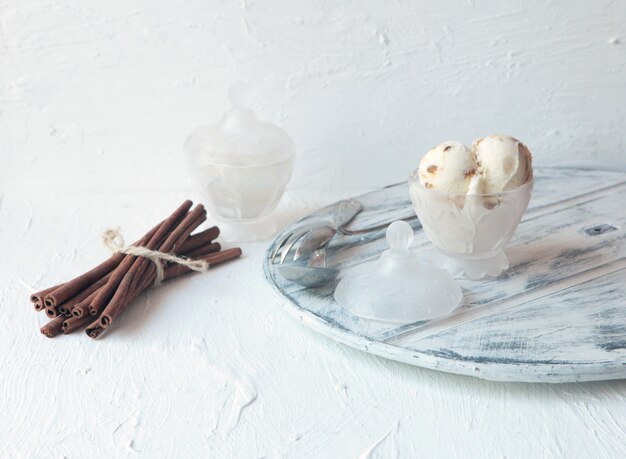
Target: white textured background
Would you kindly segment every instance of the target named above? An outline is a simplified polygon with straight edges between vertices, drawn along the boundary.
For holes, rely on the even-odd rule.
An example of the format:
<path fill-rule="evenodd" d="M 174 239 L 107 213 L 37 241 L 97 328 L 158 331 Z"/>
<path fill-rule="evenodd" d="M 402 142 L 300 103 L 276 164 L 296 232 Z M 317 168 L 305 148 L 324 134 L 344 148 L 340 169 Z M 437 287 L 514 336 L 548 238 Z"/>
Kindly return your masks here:
<path fill-rule="evenodd" d="M 426 149 L 450 137 L 469 143 L 474 137 L 500 131 L 518 136 L 532 147 L 537 165 L 574 161 L 626 169 L 626 1 L 332 1 L 261 1 L 0 0 L 0 457 L 481 457 L 603 457 L 626 458 L 626 385 L 624 381 L 556 386 L 494 383 L 420 369 L 388 361 L 339 345 L 302 327 L 286 315 L 260 274 L 264 244 L 244 245 L 245 258 L 209 274 L 178 281 L 145 295 L 107 338 L 94 343 L 81 334 L 46 341 L 37 331 L 45 318 L 32 312 L 27 294 L 80 273 L 107 254 L 96 238 L 105 227 L 119 223 L 131 239 L 186 197 L 196 198 L 181 161 L 183 138 L 198 124 L 216 122 L 225 107 L 226 88 L 235 80 L 253 81 L 258 90 L 253 102 L 261 117 L 284 126 L 293 136 L 300 156 L 282 214 L 294 218 L 332 199 L 404 179 Z"/>
<path fill-rule="evenodd" d="M 227 87 L 238 79 L 252 82 L 259 91 L 253 101 L 259 115 L 286 128 L 294 137 L 299 153 L 293 188 L 325 187 L 364 188 L 403 180 L 426 149 L 450 137 L 468 143 L 478 136 L 496 132 L 510 133 L 529 143 L 539 165 L 572 160 L 626 166 L 626 1 L 391 1 L 284 0 L 256 1 L 0 0 L 0 181 L 9 189 L 31 189 L 42 184 L 51 189 L 75 190 L 124 189 L 184 189 L 190 186 L 180 159 L 183 140 L 195 125 L 215 122 L 224 110 Z"/>

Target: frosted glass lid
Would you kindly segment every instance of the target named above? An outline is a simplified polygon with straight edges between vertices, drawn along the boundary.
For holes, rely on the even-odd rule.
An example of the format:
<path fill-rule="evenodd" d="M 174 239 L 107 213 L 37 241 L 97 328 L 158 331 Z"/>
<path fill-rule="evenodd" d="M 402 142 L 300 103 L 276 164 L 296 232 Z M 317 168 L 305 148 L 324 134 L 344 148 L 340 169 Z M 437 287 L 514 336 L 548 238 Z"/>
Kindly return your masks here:
<path fill-rule="evenodd" d="M 409 323 L 421 320 L 426 320 L 447 315 L 461 303 L 463 295 L 460 287 L 446 271 L 421 262 L 409 249 L 414 236 L 411 226 L 403 221 L 397 221 L 388 226 L 386 237 L 390 248 L 382 254 L 378 260 L 360 265 L 347 273 L 339 283 L 334 294 L 336 301 L 355 315 L 371 319 L 400 323 Z"/>
<path fill-rule="evenodd" d="M 187 153 L 195 156 L 195 160 L 205 164 L 215 164 L 237 166 L 253 166 L 273 163 L 288 159 L 294 155 L 294 143 L 288 134 L 282 129 L 272 124 L 261 121 L 256 117 L 255 113 L 244 105 L 243 98 L 244 89 L 239 85 L 233 85 L 228 93 L 232 108 L 226 112 L 218 123 L 212 126 L 204 126 L 197 129 L 190 135 L 185 144 Z"/>

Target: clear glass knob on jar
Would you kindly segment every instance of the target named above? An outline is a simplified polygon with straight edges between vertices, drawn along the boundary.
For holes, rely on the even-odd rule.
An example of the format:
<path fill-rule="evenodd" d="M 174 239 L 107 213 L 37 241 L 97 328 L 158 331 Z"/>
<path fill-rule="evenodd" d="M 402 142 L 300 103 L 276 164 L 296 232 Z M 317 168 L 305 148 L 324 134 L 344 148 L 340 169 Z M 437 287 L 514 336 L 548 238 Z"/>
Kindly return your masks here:
<path fill-rule="evenodd" d="M 205 199 L 206 206 L 213 217 L 220 222 L 228 224 L 230 233 L 235 234 L 237 240 L 260 240 L 271 236 L 275 230 L 267 218 L 276 208 L 292 175 L 295 156 L 294 143 L 288 134 L 277 126 L 259 120 L 253 111 L 243 105 L 237 92 L 240 87 L 234 86 L 229 93 L 232 107 L 216 125 L 197 128 L 187 139 L 184 146 L 189 171 Z"/>

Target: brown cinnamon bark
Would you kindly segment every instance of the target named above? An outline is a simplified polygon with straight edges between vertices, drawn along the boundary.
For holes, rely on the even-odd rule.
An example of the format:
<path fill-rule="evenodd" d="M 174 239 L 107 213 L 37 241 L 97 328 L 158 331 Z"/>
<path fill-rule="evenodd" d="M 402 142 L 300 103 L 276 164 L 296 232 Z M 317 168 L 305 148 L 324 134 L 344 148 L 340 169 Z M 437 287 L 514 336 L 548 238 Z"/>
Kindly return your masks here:
<path fill-rule="evenodd" d="M 89 307 L 95 297 L 95 293 L 91 295 L 80 302 L 74 305 L 71 311 L 71 315 L 78 318 L 83 317 L 88 315 L 92 316 L 97 314 L 97 312 Z M 203 247 L 200 247 L 191 252 L 181 254 L 188 258 L 195 259 L 211 253 L 219 252 L 221 248 L 220 243 L 211 243 Z M 179 265 L 173 265 L 170 267 L 166 267 L 164 271 L 164 278 L 167 279 L 173 277 L 167 273 L 171 269 Z"/>
<path fill-rule="evenodd" d="M 192 251 L 200 247 L 205 246 L 210 243 L 214 240 L 219 236 L 220 232 L 219 228 L 216 226 L 214 226 L 195 234 L 190 235 L 186 241 L 181 245 L 179 252 L 182 253 L 187 253 Z"/>
<path fill-rule="evenodd" d="M 62 325 L 64 321 L 64 317 L 60 316 L 52 320 L 46 324 L 40 329 L 41 333 L 50 338 L 51 338 L 61 333 L 62 329 Z"/>
<path fill-rule="evenodd" d="M 116 253 L 107 260 L 83 274 L 66 283 L 50 292 L 45 295 L 44 303 L 47 308 L 51 308 L 59 305 L 81 292 L 102 277 L 116 268 L 125 257 L 125 255 L 120 253 Z M 134 245 L 143 245 L 153 236 L 160 226 L 160 224 L 153 228 L 143 237 L 134 243 Z"/>
<path fill-rule="evenodd" d="M 90 305 L 96 297 L 100 289 L 104 287 L 103 285 L 101 288 L 95 291 L 83 300 L 72 307 L 71 312 L 71 316 L 78 318 L 83 317 L 89 315 L 90 311 Z"/>
<path fill-rule="evenodd" d="M 93 300 L 94 295 L 92 296 L 98 289 L 105 285 L 108 280 L 110 273 L 109 273 L 73 297 L 58 306 L 59 315 L 60 314 L 67 316 L 72 316 L 72 309 L 83 301 L 91 296 Z"/>
<path fill-rule="evenodd" d="M 100 325 L 105 328 L 119 315 L 127 302 L 125 299 L 129 293 L 136 289 L 136 286 L 140 284 L 145 272 L 154 272 L 155 268 L 153 262 L 143 257 L 137 257 L 120 282 L 111 300 L 104 309 L 99 319 Z M 206 212 L 202 205 L 198 205 L 182 219 L 178 225 L 168 235 L 163 243 L 152 249 L 167 253 L 176 251 L 189 236 L 206 218 Z"/>
<path fill-rule="evenodd" d="M 35 293 L 30 296 L 30 300 L 33 304 L 36 311 L 42 311 L 45 307 L 44 300 L 45 296 L 63 285 L 63 283 L 51 287 L 43 290 L 39 292 Z"/>
<path fill-rule="evenodd" d="M 92 315 L 96 315 L 100 313 L 111 299 L 116 292 L 122 280 L 138 257 L 131 256 L 124 256 L 123 260 L 119 264 L 112 273 L 107 283 L 102 288 L 98 290 L 98 293 L 89 306 L 89 310 Z M 169 217 L 164 222 L 158 226 L 158 229 L 145 245 L 149 249 L 154 250 L 159 247 L 162 240 L 167 237 L 188 212 L 192 204 L 188 199 Z"/>
<path fill-rule="evenodd" d="M 202 256 L 192 257 L 196 260 L 203 260 L 208 262 L 210 267 L 232 260 L 241 256 L 242 252 L 240 248 L 236 247 L 215 253 L 210 253 Z M 167 279 L 191 272 L 191 269 L 183 265 L 175 264 L 165 270 L 165 278 Z M 146 288 L 150 286 L 153 279 L 149 279 Z"/>
<path fill-rule="evenodd" d="M 191 212 L 187 215 L 185 219 L 168 237 L 159 248 L 158 251 L 166 253 L 178 253 L 180 249 L 190 235 L 200 224 L 206 220 L 206 209 L 200 204 Z M 151 261 L 144 258 L 137 263 L 138 267 L 132 278 L 129 291 L 134 290 L 141 281 L 147 271 L 156 271 L 156 265 Z"/>
<path fill-rule="evenodd" d="M 82 317 L 75 317 L 73 316 L 65 319 L 62 324 L 62 331 L 64 334 L 68 334 L 86 325 L 94 319 L 90 315 L 86 315 Z"/>
<path fill-rule="evenodd" d="M 62 321 L 62 331 L 64 334 L 68 334 L 81 328 L 94 320 L 93 316 L 86 314 L 81 316 L 71 316 L 70 318 L 66 318 Z M 189 269 L 183 270 L 179 269 L 181 265 L 173 265 L 164 269 L 164 281 L 191 271 Z M 206 252 L 204 256 L 208 254 L 217 252 L 220 248 L 220 243 L 211 243 L 205 247 L 201 247 L 195 250 L 196 253 Z M 89 302 L 95 297 L 95 293 L 93 293 L 83 301 L 86 303 L 85 308 L 86 310 Z M 149 282 L 147 287 L 149 287 Z"/>
<path fill-rule="evenodd" d="M 44 309 L 47 317 L 51 318 L 55 318 L 61 315 L 57 307 L 47 307 Z"/>
<path fill-rule="evenodd" d="M 31 295 L 30 299 L 36 311 L 44 310 L 48 307 L 48 316 L 53 317 L 59 314 L 71 315 L 71 309 L 92 293 L 93 283 L 89 284 L 91 278 L 115 264 L 115 260 L 120 260 L 124 258 L 123 254 L 116 254 L 108 260 L 89 272 L 71 281 L 53 286 Z M 189 237 L 181 247 L 181 253 L 189 252 L 206 245 L 219 236 L 220 229 L 216 226 L 207 229 Z M 158 228 L 163 222 L 153 228 L 143 237 L 134 243 L 134 245 L 145 245 Z M 79 288 L 84 287 L 72 297 L 67 299 L 62 300 L 68 292 Z M 44 301 L 46 296 L 49 296 L 47 307 Z"/>
<path fill-rule="evenodd" d="M 229 249 L 220 253 L 221 247 L 220 243 L 212 243 L 204 247 L 201 247 L 188 254 L 182 254 L 187 258 L 194 260 L 203 260 L 209 262 L 210 265 L 217 264 L 236 258 L 241 254 L 241 249 L 237 248 Z M 191 272 L 191 269 L 183 265 L 175 264 L 170 264 L 164 270 L 164 281 Z M 156 273 L 155 271 L 152 276 L 144 278 L 141 285 L 147 289 L 154 281 Z M 137 295 L 133 294 L 132 298 L 136 298 Z"/>
<path fill-rule="evenodd" d="M 232 260 L 240 256 L 242 252 L 240 248 L 232 248 L 221 252 L 208 254 L 196 259 L 207 261 L 210 267 Z M 119 313 L 123 312 L 140 294 L 151 286 L 154 281 L 156 273 L 152 272 L 150 276 L 144 277 L 140 286 L 128 295 Z M 106 327 L 102 325 L 101 321 L 97 319 L 85 329 L 87 335 L 94 339 L 99 337 L 109 328 L 110 322 Z M 173 265 L 164 270 L 164 279 L 167 280 L 193 271 L 188 267 L 183 265 Z"/>
<path fill-rule="evenodd" d="M 190 252 L 186 252 L 181 255 L 187 258 L 194 260 L 205 255 L 221 251 L 221 246 L 218 242 L 214 242 L 204 246 L 196 249 Z M 169 265 L 172 266 L 176 266 L 175 262 L 174 264 Z"/>
<path fill-rule="evenodd" d="M 86 332 L 91 338 L 96 338 L 106 331 L 108 326 L 144 291 L 152 285 L 156 277 L 156 265 L 149 258 L 117 254 L 108 260 L 82 275 L 70 281 L 31 295 L 31 300 L 36 308 L 45 308 L 47 316 L 56 317 L 42 328 L 41 332 L 47 336 L 52 337 L 62 332 L 69 333 L 87 325 Z M 201 204 L 191 211 L 192 201 L 185 201 L 178 209 L 133 245 L 142 245 L 151 250 L 181 255 L 191 259 L 208 261 L 210 267 L 241 256 L 241 249 L 235 248 L 220 252 L 220 243 L 212 242 L 219 234 L 219 228 L 211 227 L 194 235 L 190 234 L 206 220 L 206 212 Z M 164 280 L 190 272 L 190 268 L 173 263 L 164 263 Z M 63 317 L 69 311 L 76 314 L 69 317 Z M 116 258 L 117 262 L 113 265 L 111 260 Z M 94 313 L 96 321 L 88 312 Z"/>
<path fill-rule="evenodd" d="M 98 320 L 97 320 L 85 329 L 86 333 L 90 338 L 95 339 L 99 337 L 105 330 L 105 328 L 101 326 L 100 325 Z"/>

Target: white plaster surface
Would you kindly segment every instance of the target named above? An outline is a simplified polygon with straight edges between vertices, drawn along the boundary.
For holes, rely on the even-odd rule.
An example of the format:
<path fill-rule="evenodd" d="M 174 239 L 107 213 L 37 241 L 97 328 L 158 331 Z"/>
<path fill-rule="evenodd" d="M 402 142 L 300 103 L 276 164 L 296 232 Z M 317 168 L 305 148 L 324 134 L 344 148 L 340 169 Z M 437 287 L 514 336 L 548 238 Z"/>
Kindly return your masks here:
<path fill-rule="evenodd" d="M 226 89 L 236 80 L 250 81 L 259 89 L 251 103 L 263 118 L 281 125 L 293 135 L 299 154 L 292 188 L 344 188 L 383 186 L 404 179 L 428 148 L 450 138 L 469 143 L 475 138 L 496 132 L 518 136 L 529 145 L 539 166 L 567 161 L 608 164 L 626 169 L 626 89 L 626 2 L 605 0 L 590 2 L 523 0 L 429 2 L 425 1 L 249 0 L 0 0 L 0 153 L 5 159 L 0 170 L 0 183 L 10 189 L 31 189 L 38 184 L 62 190 L 101 190 L 104 185 L 123 190 L 176 189 L 187 186 L 184 168 L 178 161 L 185 136 L 197 125 L 216 122 L 224 109 Z M 136 179 L 137 168 L 145 172 Z"/>
<path fill-rule="evenodd" d="M 293 183 L 279 214 L 284 223 L 342 197 L 404 179 L 424 150 L 449 137 L 468 142 L 478 136 L 499 131 L 519 136 L 532 147 L 538 165 L 570 161 L 625 168 L 626 70 L 626 2 L 488 2 L 322 1 L 34 1 L 0 0 L 0 457 L 508 457 L 626 457 L 626 382 L 557 385 L 503 384 L 420 369 L 365 354 L 314 334 L 282 311 L 280 300 L 264 282 L 261 266 L 265 243 L 243 245 L 245 257 L 211 272 L 174 281 L 142 297 L 109 335 L 95 342 L 80 334 L 48 340 L 38 333 L 45 319 L 28 304 L 28 293 L 80 273 L 107 255 L 97 238 L 104 228 L 119 224 L 130 241 L 187 197 L 197 199 L 180 160 L 182 141 L 195 125 L 215 121 L 225 107 L 223 94 L 237 78 L 254 82 L 260 90 L 252 101 L 262 117 L 285 127 L 293 136 L 299 152 Z"/>
<path fill-rule="evenodd" d="M 355 350 L 314 333 L 283 311 L 283 305 L 262 277 L 261 262 L 266 245 L 262 243 L 244 245 L 244 258 L 203 275 L 192 275 L 168 283 L 142 297 L 101 340 L 93 341 L 82 333 L 48 339 L 37 331 L 46 318 L 35 313 L 28 300 L 29 293 L 83 271 L 108 254 L 97 238 L 102 228 L 118 223 L 131 240 L 190 194 L 172 192 L 53 194 L 34 193 L 3 194 L 0 221 L 2 252 L 0 271 L 0 457 L 89 457 L 290 457 L 302 458 L 527 457 L 622 457 L 626 456 L 626 381 L 554 385 L 492 382 L 404 365 Z M 290 220 L 339 196 L 312 197 L 291 192 L 278 215 Z"/>

